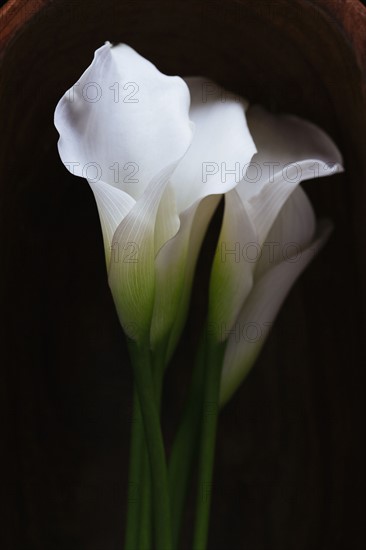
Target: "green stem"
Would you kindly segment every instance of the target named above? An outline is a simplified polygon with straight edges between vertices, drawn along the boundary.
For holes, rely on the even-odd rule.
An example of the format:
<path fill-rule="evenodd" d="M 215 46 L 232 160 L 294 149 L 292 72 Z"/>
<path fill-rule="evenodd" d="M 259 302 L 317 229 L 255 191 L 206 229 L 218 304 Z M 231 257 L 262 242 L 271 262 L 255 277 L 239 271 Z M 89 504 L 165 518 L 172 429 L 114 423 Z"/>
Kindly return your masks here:
<path fill-rule="evenodd" d="M 193 462 L 195 454 L 197 441 L 199 436 L 199 420 L 201 416 L 202 406 L 202 393 L 203 389 L 205 341 L 202 337 L 198 352 L 187 399 L 181 422 L 174 440 L 170 456 L 168 473 L 171 499 L 171 513 L 173 546 L 174 550 L 178 548 L 184 505 L 186 500 L 188 484 L 192 471 Z"/>
<path fill-rule="evenodd" d="M 141 483 L 140 474 L 143 461 L 144 437 L 144 432 L 139 401 L 136 389 L 134 391 L 133 408 L 133 412 L 131 428 L 131 439 L 129 469 L 128 498 L 128 503 L 126 523 L 125 546 L 125 550 L 135 550 L 138 548 L 139 526 L 139 517 L 141 501 Z"/>
<path fill-rule="evenodd" d="M 144 442 L 142 466 L 141 471 L 141 483 L 142 489 L 140 510 L 139 517 L 139 529 L 138 543 L 135 548 L 139 550 L 151 550 L 152 546 L 152 515 L 151 510 L 152 506 L 151 476 L 149 458 L 145 442 Z"/>
<path fill-rule="evenodd" d="M 130 350 L 132 362 L 134 370 L 135 380 L 140 402 L 145 431 L 145 438 L 149 456 L 152 481 L 152 493 L 154 517 L 154 533 L 156 550 L 171 550 L 170 508 L 165 453 L 159 418 L 158 409 L 156 405 L 156 398 L 149 351 L 148 346 L 139 347 L 136 345 L 131 345 Z"/>
<path fill-rule="evenodd" d="M 206 550 L 208 537 L 209 519 L 211 503 L 211 494 L 217 426 L 219 407 L 219 396 L 221 373 L 225 344 L 216 342 L 209 338 L 206 350 L 206 356 L 203 404 L 200 449 L 198 476 L 198 488 L 196 506 L 196 520 L 193 544 L 193 550 Z"/>
<path fill-rule="evenodd" d="M 147 451 L 145 446 L 144 460 L 143 461 L 141 474 L 142 494 L 141 505 L 139 515 L 140 534 L 136 548 L 139 550 L 150 550 L 152 546 L 152 492 L 150 466 Z M 153 379 L 156 403 L 159 415 L 160 417 L 162 386 L 165 363 L 164 362 L 164 349 L 159 349 L 152 355 L 153 363 Z"/>

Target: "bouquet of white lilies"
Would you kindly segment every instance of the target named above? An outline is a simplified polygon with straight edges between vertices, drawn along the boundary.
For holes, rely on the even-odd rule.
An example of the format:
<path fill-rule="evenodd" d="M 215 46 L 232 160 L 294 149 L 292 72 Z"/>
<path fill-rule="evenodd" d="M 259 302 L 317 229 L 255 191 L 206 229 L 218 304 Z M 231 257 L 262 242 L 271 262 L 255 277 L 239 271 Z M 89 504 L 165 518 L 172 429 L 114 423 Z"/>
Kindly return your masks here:
<path fill-rule="evenodd" d="M 220 408 L 230 399 L 254 363 L 276 314 L 294 282 L 326 241 L 331 230 L 330 222 L 317 223 L 310 202 L 299 184 L 305 180 L 333 174 L 342 169 L 342 158 L 332 140 L 314 124 L 289 115 L 275 115 L 227 92 L 207 78 L 167 76 L 127 45 L 107 43 L 96 51 L 93 61 L 75 85 L 65 93 L 55 109 L 55 125 L 60 135 L 59 152 L 64 165 L 74 174 L 87 180 L 95 196 L 103 234 L 108 280 L 122 328 L 127 336 L 135 380 L 135 413 L 144 421 L 132 424 L 130 475 L 131 492 L 136 481 L 142 482 L 138 503 L 129 500 L 125 541 L 125 550 L 174 550 L 178 548 L 181 523 L 192 463 L 198 446 L 197 479 L 197 504 L 192 546 L 195 550 L 206 550 L 209 522 L 210 498 L 202 498 L 200 487 L 212 481 L 217 420 Z M 224 200 L 224 213 L 210 277 L 207 319 L 196 359 L 187 405 L 168 461 L 161 430 L 160 411 L 163 377 L 185 325 L 198 256 L 209 224 L 221 200 Z M 203 403 L 212 404 L 210 415 L 203 415 Z"/>

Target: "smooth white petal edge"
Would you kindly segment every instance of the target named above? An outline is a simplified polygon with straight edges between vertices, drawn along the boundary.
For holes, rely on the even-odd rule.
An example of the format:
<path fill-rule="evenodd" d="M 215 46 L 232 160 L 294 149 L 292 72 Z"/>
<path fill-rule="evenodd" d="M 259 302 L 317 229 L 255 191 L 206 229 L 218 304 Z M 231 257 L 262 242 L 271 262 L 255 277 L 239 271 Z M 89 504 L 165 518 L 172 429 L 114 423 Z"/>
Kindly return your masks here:
<path fill-rule="evenodd" d="M 248 126 L 258 151 L 254 156 L 247 170 L 239 187 L 239 191 L 243 201 L 247 201 L 259 194 L 265 185 L 281 178 L 290 184 L 302 181 L 306 179 L 331 175 L 342 170 L 342 155 L 332 140 L 321 128 L 310 122 L 291 115 L 272 114 L 265 109 L 257 105 L 251 105 L 247 112 L 247 118 Z M 301 173 L 305 168 L 306 174 Z"/>
<path fill-rule="evenodd" d="M 315 160 L 308 160 L 297 163 L 301 168 L 301 175 L 291 180 L 284 178 L 282 173 L 276 174 L 273 181 L 264 185 L 259 194 L 254 196 L 248 201 L 244 201 L 244 205 L 257 231 L 259 245 L 263 244 L 272 226 L 286 201 L 298 186 L 300 182 L 312 178 L 313 174 L 311 167 Z M 237 189 L 238 193 L 242 199 L 241 191 L 242 187 L 240 184 Z"/>
<path fill-rule="evenodd" d="M 316 239 L 309 247 L 302 251 L 301 256 L 296 255 L 295 261 L 289 260 L 282 262 L 266 272 L 255 284 L 251 293 L 246 301 L 229 338 L 225 354 L 220 389 L 220 402 L 223 406 L 230 398 L 239 386 L 251 368 L 263 345 L 273 322 L 284 300 L 297 278 L 326 242 L 332 229 L 330 222 L 326 222 L 319 226 Z"/>
<path fill-rule="evenodd" d="M 108 43 L 95 51 L 93 61 L 77 82 L 60 100 L 55 110 L 55 125 L 60 135 L 58 146 L 61 159 L 71 172 L 87 179 L 99 179 L 128 193 L 136 199 L 140 197 L 153 177 L 184 154 L 192 140 L 192 126 L 189 116 L 190 97 L 187 85 L 182 78 L 166 76 L 159 72 L 154 65 L 124 43 L 113 47 Z"/>
<path fill-rule="evenodd" d="M 242 172 L 245 165 L 249 163 L 256 149 L 247 124 L 245 113 L 248 104 L 244 99 L 230 97 L 221 87 L 209 80 L 201 77 L 185 78 L 191 94 L 190 118 L 196 126 L 192 142 L 186 154 L 182 159 L 172 177 L 172 183 L 176 194 L 178 211 L 182 212 L 200 199 L 212 194 L 222 194 L 234 188 L 242 178 Z"/>
<path fill-rule="evenodd" d="M 131 196 L 124 192 L 101 181 L 95 182 L 89 181 L 90 186 L 94 194 L 98 209 L 102 230 L 107 268 L 108 270 L 112 251 L 112 238 L 118 226 L 133 207 L 136 202 Z"/>
<path fill-rule="evenodd" d="M 156 218 L 154 244 L 155 242 L 155 255 L 157 255 L 161 247 L 178 232 L 180 225 L 180 221 L 177 210 L 174 190 L 173 189 L 170 183 L 168 183 L 162 196 L 159 206 Z"/>

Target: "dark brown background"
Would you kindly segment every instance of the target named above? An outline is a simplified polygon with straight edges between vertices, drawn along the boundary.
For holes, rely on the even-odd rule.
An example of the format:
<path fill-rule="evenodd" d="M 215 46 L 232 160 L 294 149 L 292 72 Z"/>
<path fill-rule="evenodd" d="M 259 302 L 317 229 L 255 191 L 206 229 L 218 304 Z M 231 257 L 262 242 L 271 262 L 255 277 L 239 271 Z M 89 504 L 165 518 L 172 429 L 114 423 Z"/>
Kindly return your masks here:
<path fill-rule="evenodd" d="M 252 374 L 221 416 L 216 465 L 210 550 L 359 550 L 366 543 L 364 527 L 364 320 L 366 140 L 365 68 L 366 64 L 366 11 L 358 1 L 190 1 L 152 2 L 63 0 L 10 2 L 1 22 L 0 43 L 4 46 L 1 71 L 1 237 L 2 398 L 2 451 L 5 458 L 1 488 L 4 550 L 116 550 L 122 548 L 128 438 L 131 416 L 131 375 L 122 336 L 107 285 L 97 210 L 87 183 L 68 174 L 58 159 L 52 117 L 57 100 L 89 64 L 94 50 L 106 40 L 127 42 L 169 74 L 203 74 L 275 111 L 291 111 L 319 123 L 333 136 L 345 156 L 346 174 L 305 185 L 319 216 L 329 216 L 336 225 L 331 241 L 291 292 Z M 201 274 L 194 293 L 199 314 L 190 318 L 182 345 L 168 374 L 165 397 L 166 437 L 169 445 L 188 377 L 187 349 L 195 343 L 200 320 L 204 314 L 205 279 Z M 208 269 L 204 256 L 199 273 Z M 181 547 L 188 549 L 188 536 Z"/>

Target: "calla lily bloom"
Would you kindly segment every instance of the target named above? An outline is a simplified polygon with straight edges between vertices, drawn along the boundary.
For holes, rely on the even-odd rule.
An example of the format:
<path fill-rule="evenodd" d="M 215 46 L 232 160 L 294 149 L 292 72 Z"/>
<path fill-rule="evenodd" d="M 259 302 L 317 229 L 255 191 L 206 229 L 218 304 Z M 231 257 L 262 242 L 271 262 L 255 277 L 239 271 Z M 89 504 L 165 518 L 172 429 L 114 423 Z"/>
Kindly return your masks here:
<path fill-rule="evenodd" d="M 247 164 L 256 151 L 245 117 L 247 102 L 230 99 L 223 102 L 219 89 L 201 78 L 183 79 L 162 74 L 152 64 L 126 45 L 113 46 L 108 42 L 95 52 L 94 60 L 78 81 L 61 99 L 55 111 L 55 123 L 60 135 L 58 147 L 62 161 L 73 174 L 87 179 L 96 199 L 102 228 L 109 283 L 121 324 L 128 335 L 138 342 L 148 342 L 153 349 L 163 345 L 169 356 L 173 349 L 184 324 L 196 261 L 207 226 L 222 194 L 232 190 L 238 182 L 233 174 L 224 179 L 211 169 L 209 178 L 202 178 L 202 166 L 206 163 Z M 202 91 L 207 83 L 212 85 L 207 97 L 202 97 Z"/>
<path fill-rule="evenodd" d="M 292 116 L 275 116 L 256 106 L 249 108 L 247 116 L 250 131 L 258 150 L 252 161 L 252 167 L 235 189 L 226 194 L 224 217 L 213 267 L 210 290 L 210 322 L 218 340 L 227 340 L 221 383 L 221 403 L 226 402 L 237 388 L 254 362 L 264 342 L 270 327 L 283 301 L 296 279 L 327 240 L 331 229 L 331 222 L 316 223 L 312 207 L 306 195 L 299 185 L 300 181 L 330 175 L 343 170 L 341 154 L 330 138 L 320 129 L 311 123 Z"/>

